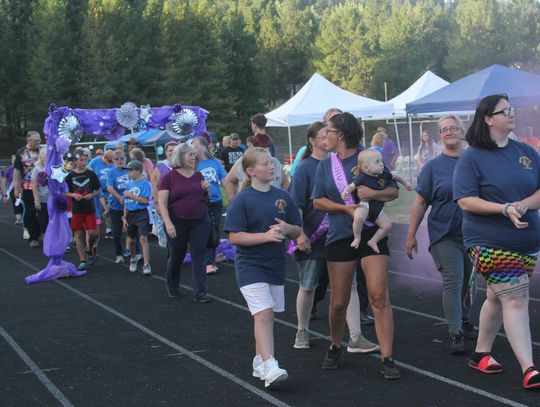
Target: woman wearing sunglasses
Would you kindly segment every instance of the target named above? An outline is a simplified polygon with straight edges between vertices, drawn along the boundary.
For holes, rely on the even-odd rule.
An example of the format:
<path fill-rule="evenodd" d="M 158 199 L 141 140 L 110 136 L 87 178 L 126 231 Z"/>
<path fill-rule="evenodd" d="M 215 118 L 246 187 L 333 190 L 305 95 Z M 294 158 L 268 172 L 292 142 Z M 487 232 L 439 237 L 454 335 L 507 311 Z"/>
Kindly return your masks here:
<path fill-rule="evenodd" d="M 453 196 L 463 211 L 463 228 L 464 242 L 475 268 L 487 282 L 487 296 L 480 313 L 479 333 L 476 348 L 469 363 L 470 367 L 486 374 L 500 373 L 504 370 L 491 354 L 493 344 L 502 324 L 513 351 L 523 371 L 522 384 L 524 388 L 540 388 L 540 375 L 533 362 L 528 310 L 529 296 L 529 278 L 535 267 L 540 246 L 540 221 L 538 211 L 540 207 L 540 157 L 533 148 L 525 144 L 509 139 L 508 135 L 515 128 L 514 113 L 506 95 L 490 95 L 481 100 L 477 107 L 474 119 L 465 137 L 470 146 L 461 156 L 454 172 Z"/>

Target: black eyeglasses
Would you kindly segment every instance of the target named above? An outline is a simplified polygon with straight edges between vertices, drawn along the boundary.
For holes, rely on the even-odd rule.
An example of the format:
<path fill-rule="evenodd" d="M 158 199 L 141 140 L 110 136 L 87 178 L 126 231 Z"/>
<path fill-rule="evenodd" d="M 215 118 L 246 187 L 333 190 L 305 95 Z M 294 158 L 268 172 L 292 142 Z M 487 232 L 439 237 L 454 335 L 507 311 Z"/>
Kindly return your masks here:
<path fill-rule="evenodd" d="M 492 116 L 502 114 L 507 117 L 513 114 L 515 110 L 512 106 L 510 106 L 506 108 L 496 112 L 491 113 L 489 116 Z"/>

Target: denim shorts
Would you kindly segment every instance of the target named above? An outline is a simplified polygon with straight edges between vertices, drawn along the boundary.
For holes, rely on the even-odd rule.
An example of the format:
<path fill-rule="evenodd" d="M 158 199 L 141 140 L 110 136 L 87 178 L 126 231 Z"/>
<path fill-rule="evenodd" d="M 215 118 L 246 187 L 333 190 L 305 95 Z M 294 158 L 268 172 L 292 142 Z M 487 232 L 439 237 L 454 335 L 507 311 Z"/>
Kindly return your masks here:
<path fill-rule="evenodd" d="M 300 287 L 306 290 L 313 290 L 317 287 L 321 273 L 327 268 L 326 259 L 322 258 L 323 259 L 309 259 L 298 261 L 296 263 L 299 275 L 299 283 Z"/>

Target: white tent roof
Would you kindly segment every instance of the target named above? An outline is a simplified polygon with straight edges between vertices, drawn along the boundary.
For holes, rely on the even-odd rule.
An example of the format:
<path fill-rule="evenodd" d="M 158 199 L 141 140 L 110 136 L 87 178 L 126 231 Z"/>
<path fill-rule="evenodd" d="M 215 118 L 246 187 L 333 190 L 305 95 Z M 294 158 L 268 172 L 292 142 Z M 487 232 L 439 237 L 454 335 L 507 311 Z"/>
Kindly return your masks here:
<path fill-rule="evenodd" d="M 406 104 L 414 101 L 444 87 L 450 83 L 429 71 L 427 71 L 407 89 L 397 96 L 387 102 L 394 104 L 394 115 L 400 117 L 406 117 Z"/>
<path fill-rule="evenodd" d="M 267 127 L 290 127 L 309 124 L 322 119 L 325 112 L 331 108 L 338 108 L 344 111 L 352 113 L 356 117 L 368 119 L 374 116 L 392 117 L 393 105 L 389 103 L 380 102 L 375 100 L 360 96 L 340 88 L 329 81 L 316 72 L 305 85 L 301 88 L 299 92 L 281 106 L 265 115 L 268 121 Z"/>

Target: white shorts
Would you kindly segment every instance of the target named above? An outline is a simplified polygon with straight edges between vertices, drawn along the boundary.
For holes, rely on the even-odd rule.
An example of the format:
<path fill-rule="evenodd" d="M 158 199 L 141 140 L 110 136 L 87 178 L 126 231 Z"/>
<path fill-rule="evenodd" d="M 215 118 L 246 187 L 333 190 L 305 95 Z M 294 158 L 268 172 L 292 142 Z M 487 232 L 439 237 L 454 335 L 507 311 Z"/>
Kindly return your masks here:
<path fill-rule="evenodd" d="M 252 284 L 241 287 L 240 290 L 246 301 L 249 309 L 252 315 L 270 308 L 275 312 L 284 312 L 284 285 L 271 285 L 267 283 L 254 283 Z"/>

